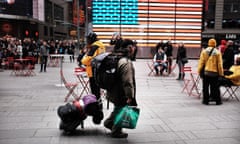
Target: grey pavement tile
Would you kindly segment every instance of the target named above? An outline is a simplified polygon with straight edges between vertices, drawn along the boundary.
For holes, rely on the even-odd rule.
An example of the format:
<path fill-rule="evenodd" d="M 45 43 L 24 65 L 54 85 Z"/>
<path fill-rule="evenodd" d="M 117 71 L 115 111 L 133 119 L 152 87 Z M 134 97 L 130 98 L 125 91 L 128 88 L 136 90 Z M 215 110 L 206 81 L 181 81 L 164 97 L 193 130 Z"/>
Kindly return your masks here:
<path fill-rule="evenodd" d="M 43 128 L 47 128 L 47 122 L 37 121 L 39 122 L 28 122 L 12 123 L 8 123 L 2 124 L 1 122 L 0 126 L 0 130 L 5 130 L 20 129 L 34 129 Z"/>
<path fill-rule="evenodd" d="M 126 143 L 133 144 L 137 143 L 142 144 L 197 144 L 240 144 L 240 128 L 238 124 L 240 119 L 240 103 L 235 100 L 223 101 L 223 105 L 217 107 L 215 104 L 207 106 L 201 104 L 201 99 L 191 96 L 190 98 L 185 92 L 181 93 L 183 81 L 176 81 L 176 76 L 163 77 L 147 76 L 148 72 L 147 65 L 145 64 L 147 60 L 141 59 L 134 62 L 136 70 L 137 93 L 137 99 L 141 110 L 137 128 L 132 130 L 128 129 L 123 130 L 129 133 L 128 139 L 113 139 L 108 136 L 109 130 L 103 127 L 103 124 L 97 125 L 93 124 L 91 116 L 84 121 L 84 129 L 78 128 L 76 134 L 72 135 L 66 135 L 59 130 L 59 124 L 60 120 L 57 114 L 57 110 L 58 106 L 65 104 L 63 101 L 67 91 L 65 87 L 56 87 L 56 84 L 60 84 L 59 67 L 55 68 L 47 67 L 47 73 L 38 73 L 39 65 L 36 65 L 36 70 L 37 76 L 29 77 L 21 77 L 9 76 L 10 71 L 0 72 L 0 144 L 53 144 L 77 144 L 81 143 L 85 144 L 117 144 Z M 67 79 L 73 81 L 77 79 L 73 75 L 73 69 L 77 65 L 74 63 L 64 63 L 64 73 Z M 110 104 L 110 109 L 106 110 L 106 103 L 104 100 L 104 112 L 105 118 L 110 114 L 113 108 L 113 104 Z M 197 67 L 197 60 L 190 60 L 189 65 Z M 4 84 L 8 81 L 9 85 Z M 71 103 L 72 96 L 69 101 Z M 177 74 L 177 67 L 175 71 Z"/>
<path fill-rule="evenodd" d="M 193 139 L 197 139 L 197 137 L 190 131 L 180 131 L 178 132 L 174 132 L 180 137 L 182 137 L 180 138 L 184 140 Z"/>
<path fill-rule="evenodd" d="M 197 130 L 209 130 L 216 129 L 216 127 L 210 123 L 203 123 L 199 122 L 201 123 L 189 123 L 173 124 L 169 124 L 169 127 L 174 131 L 188 131 L 192 130 L 190 131 Z"/>
<path fill-rule="evenodd" d="M 204 139 L 192 140 L 188 140 L 184 141 L 187 143 L 185 144 L 239 144 L 240 142 L 240 141 L 237 140 L 232 138 L 220 138 L 216 139 Z"/>
<path fill-rule="evenodd" d="M 175 124 L 179 124 L 188 123 L 186 124 L 193 123 L 202 123 L 211 122 L 211 119 L 207 118 L 203 116 L 191 116 L 187 117 L 183 117 L 169 118 L 169 121 L 171 121 L 171 123 Z"/>
<path fill-rule="evenodd" d="M 213 126 L 214 124 L 217 128 L 222 129 L 239 129 L 240 131 L 240 120 L 236 121 L 232 121 L 226 122 L 213 122 Z"/>
<path fill-rule="evenodd" d="M 23 138 L 29 138 L 33 137 L 36 131 L 37 130 L 31 129 L 23 129 L 25 130 L 21 129 L 20 130 L 14 129 L 10 129 L 12 130 L 0 130 L 0 140 L 4 139 L 8 139 Z M 0 143 L 3 144 L 5 143 Z"/>
<path fill-rule="evenodd" d="M 51 144 L 51 139 L 49 138 L 13 138 L 11 139 L 0 139 L 0 143 L 3 144 Z"/>
<path fill-rule="evenodd" d="M 1 117 L 0 120 L 0 124 L 3 123 L 1 124 L 11 123 L 15 123 L 30 122 L 40 122 L 44 119 L 43 118 L 42 116 L 37 116 L 39 117 L 35 116 L 36 117 L 28 116 L 8 116 L 4 117 Z"/>
<path fill-rule="evenodd" d="M 240 129 L 217 129 L 213 130 L 204 130 L 192 131 L 193 134 L 197 136 L 197 137 L 201 139 L 208 138 L 208 139 L 211 138 L 230 138 L 239 137 L 240 135 Z"/>

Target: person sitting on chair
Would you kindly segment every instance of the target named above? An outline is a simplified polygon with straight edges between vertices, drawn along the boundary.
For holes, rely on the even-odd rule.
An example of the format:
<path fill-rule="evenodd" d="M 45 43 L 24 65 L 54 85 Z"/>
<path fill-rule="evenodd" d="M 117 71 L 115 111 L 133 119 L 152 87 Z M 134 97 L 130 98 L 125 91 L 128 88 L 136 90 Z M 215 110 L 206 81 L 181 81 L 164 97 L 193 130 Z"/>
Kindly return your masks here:
<path fill-rule="evenodd" d="M 159 68 L 157 67 L 160 67 L 160 75 L 162 75 L 164 70 L 167 69 L 167 56 L 164 51 L 163 49 L 159 48 L 157 53 L 155 54 L 153 59 L 155 71 L 156 71 L 156 75 L 159 75 Z"/>
<path fill-rule="evenodd" d="M 229 70 L 230 71 L 225 72 L 227 71 L 224 72 L 225 76 L 224 77 L 220 79 L 220 85 L 225 85 L 230 86 L 235 85 L 240 86 L 240 57 L 239 55 L 236 59 L 236 65 L 232 65 Z"/>

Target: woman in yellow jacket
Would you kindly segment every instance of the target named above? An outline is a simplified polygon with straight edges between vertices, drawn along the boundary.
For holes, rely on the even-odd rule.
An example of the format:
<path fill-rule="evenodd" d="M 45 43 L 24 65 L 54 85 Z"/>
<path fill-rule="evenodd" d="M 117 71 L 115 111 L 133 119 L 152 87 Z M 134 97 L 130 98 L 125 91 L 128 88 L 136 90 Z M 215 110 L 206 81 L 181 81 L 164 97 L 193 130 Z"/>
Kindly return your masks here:
<path fill-rule="evenodd" d="M 209 100 L 210 97 L 216 101 L 216 105 L 221 105 L 222 103 L 220 95 L 220 87 L 218 83 L 218 78 L 219 76 L 223 76 L 223 66 L 221 53 L 216 47 L 216 40 L 214 39 L 210 39 L 208 42 L 208 47 L 201 52 L 200 59 L 198 65 L 198 72 L 200 75 L 200 72 L 204 65 L 205 65 L 205 70 L 203 80 L 203 99 L 202 103 L 208 106 Z M 209 89 L 210 87 L 210 91 L 209 93 Z M 211 51 L 211 56 L 210 54 Z"/>
<path fill-rule="evenodd" d="M 91 32 L 87 37 L 87 40 L 88 50 L 84 57 L 82 58 L 81 63 L 86 66 L 86 71 L 89 78 L 89 81 L 91 92 L 96 96 L 97 100 L 100 104 L 100 109 L 102 109 L 102 106 L 100 96 L 100 88 L 96 83 L 92 73 L 92 69 L 91 62 L 94 57 L 104 52 L 105 52 L 105 47 L 103 43 L 97 39 L 97 37 L 96 33 Z M 100 123 L 103 118 L 103 116 L 99 116 L 101 117 L 94 118 L 93 120 L 95 124 L 100 124 Z"/>

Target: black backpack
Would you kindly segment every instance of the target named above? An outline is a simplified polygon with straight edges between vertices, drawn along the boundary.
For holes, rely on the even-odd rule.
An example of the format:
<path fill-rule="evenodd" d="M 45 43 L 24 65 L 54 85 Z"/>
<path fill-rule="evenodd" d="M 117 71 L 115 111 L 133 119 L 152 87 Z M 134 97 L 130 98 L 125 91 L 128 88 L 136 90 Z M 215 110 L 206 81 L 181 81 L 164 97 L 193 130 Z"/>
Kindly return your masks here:
<path fill-rule="evenodd" d="M 101 88 L 104 89 L 108 90 L 111 89 L 114 84 L 115 83 L 118 76 L 117 75 L 117 71 L 118 61 L 123 57 L 119 55 L 112 53 L 106 52 L 101 54 L 100 54 L 93 58 L 91 64 L 92 64 L 92 68 L 93 76 L 97 85 Z"/>

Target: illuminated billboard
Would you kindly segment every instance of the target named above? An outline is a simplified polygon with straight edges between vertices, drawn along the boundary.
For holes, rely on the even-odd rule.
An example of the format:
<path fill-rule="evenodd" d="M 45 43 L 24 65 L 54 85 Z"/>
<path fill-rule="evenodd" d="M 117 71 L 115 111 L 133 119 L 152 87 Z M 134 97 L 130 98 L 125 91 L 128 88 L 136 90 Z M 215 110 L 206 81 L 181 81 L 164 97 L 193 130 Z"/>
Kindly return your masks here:
<path fill-rule="evenodd" d="M 108 45 L 112 35 L 115 32 L 120 32 L 123 38 L 129 38 L 137 41 L 139 46 L 145 48 L 151 47 L 155 47 L 157 43 L 161 40 L 166 41 L 171 39 L 172 43 L 184 42 L 187 47 L 194 48 L 201 48 L 201 34 L 202 16 L 203 0 L 136 0 L 92 0 L 92 17 L 93 31 L 97 33 L 102 41 L 107 45 Z"/>

